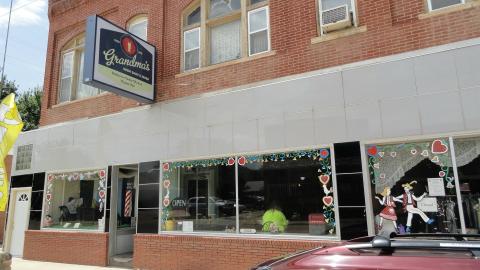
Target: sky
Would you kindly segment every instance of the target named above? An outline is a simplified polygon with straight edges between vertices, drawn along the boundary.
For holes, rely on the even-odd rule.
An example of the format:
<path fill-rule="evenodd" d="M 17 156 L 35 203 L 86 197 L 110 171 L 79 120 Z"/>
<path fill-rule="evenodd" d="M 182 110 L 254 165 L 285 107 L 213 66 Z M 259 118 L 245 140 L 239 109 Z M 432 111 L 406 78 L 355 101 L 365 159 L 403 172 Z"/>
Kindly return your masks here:
<path fill-rule="evenodd" d="M 5 74 L 8 80 L 14 80 L 19 87 L 19 91 L 25 91 L 35 87 L 43 85 L 48 36 L 48 15 L 47 0 L 13 0 L 13 7 L 10 31 L 5 67 Z M 10 0 L 0 0 L 0 69 L 3 61 L 8 19 Z"/>

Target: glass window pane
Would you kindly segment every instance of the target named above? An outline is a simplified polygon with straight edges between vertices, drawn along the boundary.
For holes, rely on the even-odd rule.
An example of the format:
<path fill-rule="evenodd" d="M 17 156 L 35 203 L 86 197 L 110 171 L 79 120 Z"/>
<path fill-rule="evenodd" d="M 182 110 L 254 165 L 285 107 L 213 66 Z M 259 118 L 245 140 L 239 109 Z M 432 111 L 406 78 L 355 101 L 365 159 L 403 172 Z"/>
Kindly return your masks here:
<path fill-rule="evenodd" d="M 67 53 L 63 55 L 62 69 L 61 78 L 67 78 L 72 76 L 73 70 L 74 53 L 72 52 L 68 53 Z"/>
<path fill-rule="evenodd" d="M 28 229 L 31 230 L 40 230 L 41 218 L 42 212 L 40 211 L 30 211 L 29 224 Z"/>
<path fill-rule="evenodd" d="M 32 174 L 29 174 L 27 175 L 12 176 L 11 179 L 11 188 L 27 187 L 31 187 L 32 186 L 33 176 Z"/>
<path fill-rule="evenodd" d="M 159 229 L 158 230 L 159 220 L 159 210 L 157 209 L 139 209 L 138 211 L 137 232 L 138 233 L 144 233 L 157 234 Z"/>
<path fill-rule="evenodd" d="M 226 15 L 236 10 L 240 10 L 241 4 L 241 0 L 210 0 L 210 5 L 209 16 L 207 17 L 212 18 L 219 17 L 225 15 Z"/>
<path fill-rule="evenodd" d="M 234 161 L 229 164 L 229 158 L 223 159 L 201 160 L 196 161 L 163 163 L 163 179 L 162 183 L 163 187 L 162 202 L 163 206 L 162 221 L 162 230 L 171 231 L 182 231 L 186 232 L 199 231 L 210 231 L 234 233 L 236 224 L 235 195 L 235 170 Z"/>
<path fill-rule="evenodd" d="M 147 34 L 148 20 L 146 19 L 144 20 L 135 22 L 130 25 L 129 24 L 128 31 L 131 33 L 144 40 L 147 40 Z"/>
<path fill-rule="evenodd" d="M 348 5 L 349 10 L 351 11 L 352 9 L 352 0 L 321 0 L 322 6 L 322 10 L 326 10 L 334 8 L 345 5 Z"/>
<path fill-rule="evenodd" d="M 132 217 L 135 217 L 135 204 L 136 198 L 135 181 L 135 177 L 131 174 L 135 175 L 137 172 L 136 170 L 124 169 L 123 168 L 118 171 L 124 175 L 118 179 L 117 201 L 118 203 L 116 208 L 117 210 L 117 228 L 130 228 L 134 226 L 135 219 Z"/>
<path fill-rule="evenodd" d="M 348 208 L 340 207 L 339 209 L 339 213 L 341 232 L 341 240 L 349 240 L 355 238 L 366 236 L 368 235 L 367 223 L 366 216 L 365 207 Z"/>
<path fill-rule="evenodd" d="M 140 185 L 139 188 L 139 198 L 138 207 L 141 208 L 159 208 L 159 185 L 157 184 L 150 184 L 148 185 Z"/>
<path fill-rule="evenodd" d="M 211 64 L 215 64 L 223 62 L 240 58 L 240 19 L 232 22 L 211 28 Z"/>
<path fill-rule="evenodd" d="M 99 92 L 97 88 L 87 85 L 83 83 L 83 79 L 84 59 L 84 54 L 83 50 L 80 54 L 79 65 L 78 73 L 77 88 L 76 99 L 80 99 L 93 96 L 98 95 Z"/>
<path fill-rule="evenodd" d="M 44 193 L 44 200 L 45 210 L 43 224 L 43 228 L 70 230 L 98 230 L 103 231 L 103 221 L 106 192 L 105 188 L 106 184 L 105 170 L 89 171 L 48 174 L 46 191 Z"/>
<path fill-rule="evenodd" d="M 139 184 L 144 184 L 157 183 L 157 185 L 160 181 L 160 162 L 158 161 L 154 161 L 152 162 L 146 162 L 140 163 L 139 168 L 140 173 L 139 174 Z"/>
<path fill-rule="evenodd" d="M 467 139 L 455 139 L 454 143 L 457 163 L 460 186 L 460 190 L 462 195 L 462 205 L 467 233 L 477 234 L 480 230 L 480 138 L 471 138 Z M 449 211 L 445 213 L 451 216 L 455 216 L 455 208 L 447 210 Z"/>
<path fill-rule="evenodd" d="M 198 48 L 197 50 L 193 50 L 186 53 L 185 54 L 185 70 L 190 70 L 194 69 L 199 68 L 199 57 L 200 51 Z"/>
<path fill-rule="evenodd" d="M 318 149 L 295 152 L 279 153 L 256 156 L 239 157 L 239 195 L 240 225 L 241 232 L 247 233 L 268 234 L 272 233 L 318 235 L 335 235 L 335 219 L 334 206 L 335 202 L 331 174 L 330 149 Z"/>
<path fill-rule="evenodd" d="M 45 173 L 38 173 L 34 174 L 32 189 L 32 191 L 44 191 L 44 185 L 45 177 Z"/>
<path fill-rule="evenodd" d="M 365 206 L 364 187 L 363 180 L 363 176 L 360 172 L 360 174 L 349 174 L 337 175 L 338 198 L 338 202 L 339 206 Z"/>
<path fill-rule="evenodd" d="M 186 31 L 184 37 L 184 49 L 185 51 L 189 51 L 193 49 L 196 49 L 200 47 L 200 28 L 198 28 L 188 31 Z"/>
<path fill-rule="evenodd" d="M 250 33 L 265 29 L 268 27 L 267 18 L 267 9 L 262 9 L 257 11 L 249 12 L 249 31 Z"/>
<path fill-rule="evenodd" d="M 254 54 L 268 51 L 269 47 L 268 34 L 268 30 L 263 30 L 265 31 L 258 32 L 250 35 L 250 55 Z"/>
<path fill-rule="evenodd" d="M 192 25 L 196 23 L 200 23 L 201 17 L 201 7 L 199 7 L 193 11 L 187 16 L 187 20 L 186 25 Z"/>
<path fill-rule="evenodd" d="M 458 233 L 460 228 L 459 218 L 455 215 L 446 215 L 450 208 L 454 213 L 458 213 L 458 202 L 457 198 L 448 139 L 433 139 L 429 141 L 414 142 L 386 145 L 367 145 L 368 164 L 372 189 L 372 196 L 377 232 L 391 232 L 396 230 L 401 233 Z"/>
<path fill-rule="evenodd" d="M 431 2 L 431 6 L 432 10 L 433 10 L 446 7 L 453 5 L 459 4 L 462 3 L 462 0 L 430 0 Z"/>
<path fill-rule="evenodd" d="M 252 0 L 250 1 L 251 5 L 254 5 L 265 1 L 267 0 Z"/>
<path fill-rule="evenodd" d="M 60 93 L 59 98 L 59 102 L 71 101 L 71 88 L 72 78 L 70 77 L 71 78 L 66 78 L 61 80 Z"/>
<path fill-rule="evenodd" d="M 32 210 L 42 210 L 43 196 L 43 192 L 41 191 L 37 192 L 32 192 L 31 209 Z"/>

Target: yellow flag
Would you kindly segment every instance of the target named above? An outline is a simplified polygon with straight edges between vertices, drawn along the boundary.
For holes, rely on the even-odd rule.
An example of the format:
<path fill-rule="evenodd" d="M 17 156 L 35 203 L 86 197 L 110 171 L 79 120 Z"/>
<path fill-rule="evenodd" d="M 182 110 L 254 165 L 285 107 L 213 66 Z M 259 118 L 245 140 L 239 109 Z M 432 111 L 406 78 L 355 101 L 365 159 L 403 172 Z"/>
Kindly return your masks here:
<path fill-rule="evenodd" d="M 23 127 L 23 123 L 15 103 L 15 95 L 12 93 L 4 98 L 0 104 L 0 211 L 5 211 L 8 199 L 8 178 L 4 161 L 19 135 Z"/>

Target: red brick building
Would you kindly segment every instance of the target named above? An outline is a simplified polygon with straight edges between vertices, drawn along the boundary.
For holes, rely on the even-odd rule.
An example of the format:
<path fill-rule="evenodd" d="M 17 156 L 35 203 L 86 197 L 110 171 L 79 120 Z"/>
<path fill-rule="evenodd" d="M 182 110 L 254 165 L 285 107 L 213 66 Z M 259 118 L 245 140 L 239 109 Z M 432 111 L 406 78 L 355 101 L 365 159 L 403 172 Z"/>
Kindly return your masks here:
<path fill-rule="evenodd" d="M 402 232 L 478 232 L 480 215 L 474 209 L 480 194 L 480 110 L 480 0 L 317 0 L 285 1 L 275 0 L 85 1 L 50 0 L 49 5 L 50 25 L 40 129 L 21 135 L 15 155 L 11 188 L 32 187 L 29 230 L 25 234 L 23 257 L 29 259 L 97 265 L 126 264 L 141 269 L 247 269 L 269 258 L 320 245 L 335 245 L 340 240 L 390 230 Z M 82 81 L 85 27 L 88 16 L 96 14 L 145 39 L 156 47 L 156 94 L 154 103 L 148 105 L 85 85 Z M 397 202 L 394 223 L 383 214 L 390 196 L 402 196 L 404 184 L 410 184 L 417 197 L 427 191 L 427 198 L 418 198 L 418 206 L 433 223 L 427 226 L 425 217 L 401 212 Z M 432 210 L 427 203 L 433 203 L 443 211 Z"/>

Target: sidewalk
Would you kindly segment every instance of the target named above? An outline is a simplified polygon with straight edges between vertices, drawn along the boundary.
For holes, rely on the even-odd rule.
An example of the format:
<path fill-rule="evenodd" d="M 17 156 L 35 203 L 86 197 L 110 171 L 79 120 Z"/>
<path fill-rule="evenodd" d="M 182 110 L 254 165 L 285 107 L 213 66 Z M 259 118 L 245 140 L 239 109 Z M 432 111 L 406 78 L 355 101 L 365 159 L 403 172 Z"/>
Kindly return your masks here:
<path fill-rule="evenodd" d="M 113 270 L 126 270 L 122 268 L 105 267 L 87 266 L 78 265 L 64 264 L 57 263 L 41 262 L 24 260 L 20 258 L 13 258 L 12 265 L 12 270 L 100 270 L 104 269 Z"/>

